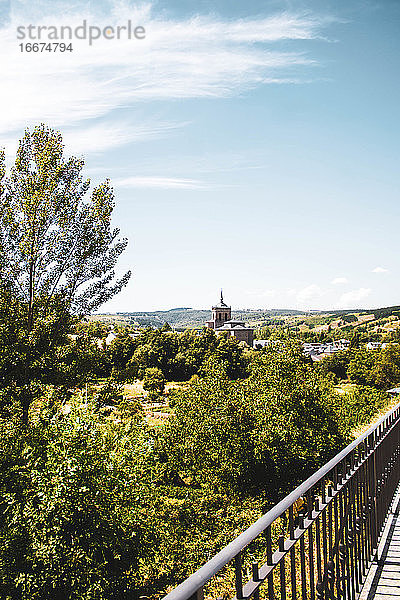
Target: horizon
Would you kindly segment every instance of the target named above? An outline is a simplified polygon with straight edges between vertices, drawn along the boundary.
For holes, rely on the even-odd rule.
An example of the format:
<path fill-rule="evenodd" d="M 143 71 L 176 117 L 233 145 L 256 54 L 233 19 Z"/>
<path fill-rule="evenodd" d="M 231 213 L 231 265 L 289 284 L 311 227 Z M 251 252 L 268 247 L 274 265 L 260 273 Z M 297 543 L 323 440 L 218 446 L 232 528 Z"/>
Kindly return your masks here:
<path fill-rule="evenodd" d="M 363 312 L 384 309 L 394 308 L 400 305 L 391 305 L 389 306 L 377 306 L 365 308 L 361 307 L 357 307 L 340 309 L 335 308 L 327 309 L 298 309 L 291 307 L 274 307 L 270 308 L 256 307 L 231 307 L 232 310 L 237 312 L 242 311 L 267 312 L 280 311 L 294 311 L 307 313 L 310 312 L 320 312 L 324 313 L 329 312 Z M 109 314 L 111 315 L 116 314 L 147 313 L 160 312 L 169 312 L 181 310 L 187 310 L 211 312 L 211 308 L 197 307 L 173 307 L 166 309 L 158 309 L 150 310 L 144 309 L 108 311 L 99 311 L 92 314 L 96 315 Z"/>

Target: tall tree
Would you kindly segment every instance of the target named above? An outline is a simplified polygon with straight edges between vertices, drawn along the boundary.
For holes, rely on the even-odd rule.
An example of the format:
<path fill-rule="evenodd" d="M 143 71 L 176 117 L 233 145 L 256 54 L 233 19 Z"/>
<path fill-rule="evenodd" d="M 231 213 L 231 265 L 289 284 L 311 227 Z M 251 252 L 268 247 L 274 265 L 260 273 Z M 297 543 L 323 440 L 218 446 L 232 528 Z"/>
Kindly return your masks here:
<path fill-rule="evenodd" d="M 0 223 L 1 227 L 0 248 L 0 283 L 3 302 L 0 315 L 7 315 L 9 300 L 17 304 L 18 308 L 12 312 L 18 316 L 18 326 L 14 332 L 18 358 L 11 362 L 5 360 L 1 366 L 3 383 L 12 384 L 17 389 L 22 406 L 24 422 L 28 421 L 28 411 L 34 395 L 34 383 L 45 381 L 54 367 L 54 354 L 68 331 L 73 317 L 89 313 L 120 291 L 129 280 L 130 272 L 115 281 L 114 267 L 128 240 L 118 238 L 119 230 L 111 227 L 111 217 L 114 206 L 114 192 L 108 180 L 89 191 L 91 181 L 83 178 L 83 158 L 65 157 L 61 134 L 42 124 L 27 131 L 19 144 L 15 163 L 8 178 L 6 174 L 4 152 L 0 156 Z"/>

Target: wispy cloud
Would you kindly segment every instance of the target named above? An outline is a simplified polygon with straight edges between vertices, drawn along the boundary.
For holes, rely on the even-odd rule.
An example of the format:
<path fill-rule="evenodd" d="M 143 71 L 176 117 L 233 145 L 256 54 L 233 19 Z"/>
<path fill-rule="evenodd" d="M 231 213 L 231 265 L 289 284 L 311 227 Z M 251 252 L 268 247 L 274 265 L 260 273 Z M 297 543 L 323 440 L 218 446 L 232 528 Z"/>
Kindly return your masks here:
<path fill-rule="evenodd" d="M 167 177 L 153 176 L 144 177 L 136 176 L 126 178 L 113 181 L 116 187 L 152 188 L 175 189 L 186 189 L 184 190 L 193 189 L 195 190 L 204 189 L 208 186 L 202 182 L 197 180 Z"/>
<path fill-rule="evenodd" d="M 72 128 L 68 127 L 63 130 L 63 138 L 68 152 L 76 154 L 80 154 L 89 151 L 96 153 L 100 153 L 113 148 L 119 147 L 131 142 L 161 138 L 168 134 L 185 126 L 186 123 L 174 123 L 160 122 L 156 121 L 152 123 L 148 122 L 147 123 L 139 122 L 135 124 L 126 122 L 107 123 L 102 121 L 87 125 L 83 128 L 76 126 Z"/>
<path fill-rule="evenodd" d="M 361 288 L 350 291 L 345 293 L 341 295 L 336 305 L 337 308 L 351 308 L 360 307 L 359 303 L 363 300 L 369 296 L 372 290 L 369 288 L 365 288 L 361 287 Z"/>
<path fill-rule="evenodd" d="M 383 267 L 379 266 L 378 266 L 373 269 L 372 270 L 373 273 L 381 274 L 390 272 L 389 271 L 389 270 Z"/>
<path fill-rule="evenodd" d="M 299 290 L 296 294 L 296 298 L 299 303 L 303 304 L 307 302 L 313 301 L 319 298 L 324 295 L 324 291 L 316 284 L 311 284 Z"/>
<path fill-rule="evenodd" d="M 348 279 L 345 277 L 335 277 L 331 282 L 331 284 L 336 285 L 344 284 L 348 283 Z"/>
<path fill-rule="evenodd" d="M 101 130 L 92 120 L 112 117 L 117 124 L 117 132 L 110 136 L 108 146 L 103 140 L 102 149 L 154 135 L 151 127 L 138 128 L 135 120 L 124 129 L 125 123 L 118 123 L 117 109 L 141 105 L 150 101 L 188 98 L 227 97 L 259 85 L 309 80 L 307 67 L 317 64 L 315 59 L 303 51 L 302 41 L 320 38 L 330 19 L 309 14 L 293 14 L 286 12 L 274 16 L 232 21 L 205 15 L 180 20 L 158 13 L 155 5 L 145 3 L 137 6 L 115 1 L 109 15 L 91 12 L 87 7 L 67 3 L 33 2 L 13 2 L 9 20 L 0 30 L 0 42 L 5 60 L 1 60 L 0 71 L 2 90 L 0 101 L 0 141 L 30 124 L 44 121 L 58 127 L 80 125 L 81 148 L 96 150 Z M 30 24 L 79 26 L 84 19 L 100 27 L 125 23 L 128 19 L 146 28 L 146 40 L 99 40 L 90 48 L 85 41 L 73 40 L 73 52 L 24 53 L 19 50 L 15 27 Z M 279 43 L 292 39 L 297 45 L 296 51 L 289 51 Z M 158 132 L 163 125 L 154 125 Z"/>

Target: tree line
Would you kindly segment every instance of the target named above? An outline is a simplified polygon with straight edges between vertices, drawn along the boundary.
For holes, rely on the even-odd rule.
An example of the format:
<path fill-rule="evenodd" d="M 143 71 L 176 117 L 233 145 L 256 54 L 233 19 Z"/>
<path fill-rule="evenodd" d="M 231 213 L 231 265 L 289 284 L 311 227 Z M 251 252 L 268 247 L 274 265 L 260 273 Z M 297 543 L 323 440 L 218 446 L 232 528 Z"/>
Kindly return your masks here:
<path fill-rule="evenodd" d="M 69 349 L 68 362 L 72 369 L 73 363 L 82 363 L 82 355 L 86 356 L 86 371 L 81 373 L 82 377 L 107 377 L 111 375 L 120 381 L 131 381 L 135 379 L 143 379 L 146 369 L 153 368 L 159 369 L 167 381 L 186 381 L 194 375 L 201 374 L 205 364 L 212 358 L 226 362 L 229 376 L 233 379 L 245 376 L 247 359 L 245 349 L 233 339 L 215 335 L 212 329 L 188 330 L 179 334 L 172 331 L 168 324 L 160 329 L 147 328 L 133 338 L 130 327 L 121 327 L 109 345 L 104 342 L 109 328 L 98 323 L 82 322 L 75 327 L 75 333 L 69 341 Z"/>

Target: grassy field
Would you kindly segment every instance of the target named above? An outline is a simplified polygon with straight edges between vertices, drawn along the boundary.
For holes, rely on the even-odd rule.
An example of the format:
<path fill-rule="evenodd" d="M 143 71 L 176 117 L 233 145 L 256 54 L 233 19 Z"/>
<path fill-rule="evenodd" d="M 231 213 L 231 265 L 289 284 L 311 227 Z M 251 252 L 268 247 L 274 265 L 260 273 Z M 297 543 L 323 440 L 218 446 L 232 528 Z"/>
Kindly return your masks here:
<path fill-rule="evenodd" d="M 153 426 L 162 426 L 167 418 L 168 419 L 172 411 L 168 403 L 168 393 L 174 389 L 181 389 L 186 387 L 188 382 L 166 382 L 164 400 L 161 402 L 149 402 L 147 399 L 147 393 L 143 388 L 143 382 L 138 380 L 129 384 L 124 384 L 123 389 L 124 397 L 129 400 L 140 400 L 148 423 Z"/>
<path fill-rule="evenodd" d="M 335 387 L 335 391 L 340 394 L 349 393 L 357 388 L 357 386 L 356 384 L 348 383 L 342 383 L 336 386 Z"/>

